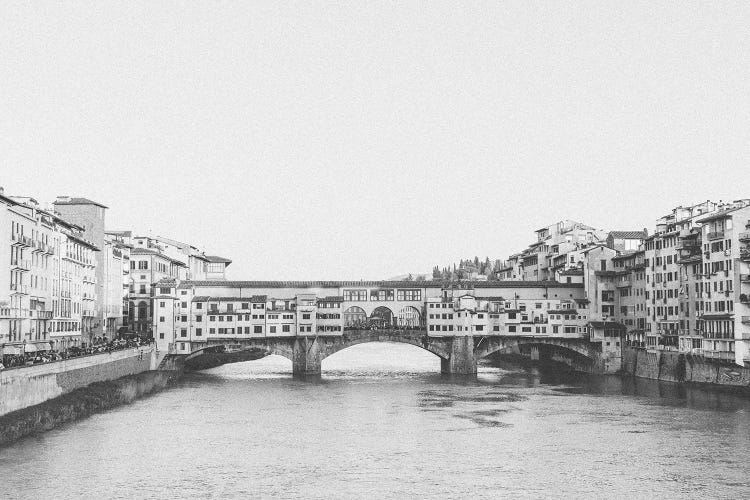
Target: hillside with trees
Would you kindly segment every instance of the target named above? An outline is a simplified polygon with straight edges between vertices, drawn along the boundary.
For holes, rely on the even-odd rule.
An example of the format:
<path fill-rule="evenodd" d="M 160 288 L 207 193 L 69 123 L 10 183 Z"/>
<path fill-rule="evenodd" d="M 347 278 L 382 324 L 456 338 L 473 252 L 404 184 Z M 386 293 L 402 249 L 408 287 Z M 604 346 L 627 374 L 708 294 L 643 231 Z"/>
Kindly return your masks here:
<path fill-rule="evenodd" d="M 450 266 L 445 267 L 435 266 L 432 271 L 432 279 L 437 280 L 447 280 L 451 281 L 467 279 L 479 276 L 486 276 L 488 280 L 497 280 L 496 272 L 502 267 L 502 260 L 497 260 L 491 261 L 488 256 L 482 261 L 476 256 L 472 259 L 461 259 L 458 264 L 454 263 Z"/>

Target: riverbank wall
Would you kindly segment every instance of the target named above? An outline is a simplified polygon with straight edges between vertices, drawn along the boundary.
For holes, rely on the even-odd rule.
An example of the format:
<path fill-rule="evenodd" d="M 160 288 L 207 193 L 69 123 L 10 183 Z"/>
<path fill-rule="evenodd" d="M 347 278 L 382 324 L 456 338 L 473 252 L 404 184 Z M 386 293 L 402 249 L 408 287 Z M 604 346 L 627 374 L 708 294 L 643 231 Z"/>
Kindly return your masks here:
<path fill-rule="evenodd" d="M 113 408 L 120 405 L 129 403 L 138 398 L 165 388 L 180 373 L 165 371 L 147 371 L 138 374 L 125 376 L 116 380 L 94 383 L 85 387 L 77 388 L 70 392 L 50 400 L 0 416 L 0 446 L 10 443 L 25 436 L 53 429 L 61 424 L 83 418 L 97 412 Z"/>
<path fill-rule="evenodd" d="M 706 384 L 734 387 L 750 387 L 750 367 L 742 367 L 730 362 L 713 359 L 672 351 L 662 351 L 650 352 L 642 348 L 624 347 L 622 354 L 622 372 L 636 377 L 673 382 L 682 382 Z"/>
<path fill-rule="evenodd" d="M 97 382 L 105 382 L 156 369 L 159 358 L 153 346 L 139 347 L 85 356 L 59 361 L 9 369 L 0 372 L 0 416 L 45 402 Z"/>

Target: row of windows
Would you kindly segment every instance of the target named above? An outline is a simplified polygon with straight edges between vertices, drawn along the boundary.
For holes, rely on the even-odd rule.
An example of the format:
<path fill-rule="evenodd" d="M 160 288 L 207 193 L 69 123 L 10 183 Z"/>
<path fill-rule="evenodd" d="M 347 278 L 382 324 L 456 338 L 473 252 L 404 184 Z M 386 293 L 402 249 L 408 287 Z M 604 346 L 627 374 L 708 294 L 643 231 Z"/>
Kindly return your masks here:
<path fill-rule="evenodd" d="M 396 299 L 399 301 L 421 301 L 421 289 L 398 289 L 396 293 Z M 344 301 L 356 302 L 367 301 L 368 299 L 368 290 L 361 290 L 344 290 L 343 295 Z M 393 290 L 373 290 L 370 294 L 370 300 L 375 301 L 380 301 L 393 300 Z"/>

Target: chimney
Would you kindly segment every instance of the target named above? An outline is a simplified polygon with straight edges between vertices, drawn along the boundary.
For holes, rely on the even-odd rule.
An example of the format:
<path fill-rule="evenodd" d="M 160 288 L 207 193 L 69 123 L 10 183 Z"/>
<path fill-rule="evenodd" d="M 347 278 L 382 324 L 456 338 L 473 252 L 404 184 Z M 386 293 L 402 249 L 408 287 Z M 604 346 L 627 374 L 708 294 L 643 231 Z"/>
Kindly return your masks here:
<path fill-rule="evenodd" d="M 4 189 L 1 185 L 0 188 L 0 195 L 4 195 Z"/>

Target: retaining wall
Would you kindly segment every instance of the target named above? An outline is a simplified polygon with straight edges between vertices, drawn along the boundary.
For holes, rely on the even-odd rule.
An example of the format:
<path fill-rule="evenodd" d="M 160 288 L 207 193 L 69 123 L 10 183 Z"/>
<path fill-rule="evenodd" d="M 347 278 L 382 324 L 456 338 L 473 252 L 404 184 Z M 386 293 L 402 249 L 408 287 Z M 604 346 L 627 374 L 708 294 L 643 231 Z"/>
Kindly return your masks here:
<path fill-rule="evenodd" d="M 623 347 L 623 372 L 639 377 L 663 381 L 704 383 L 740 387 L 750 387 L 750 367 L 743 367 L 729 362 L 712 359 L 671 351 L 665 351 L 649 352 L 641 348 Z"/>
<path fill-rule="evenodd" d="M 93 383 L 113 380 L 118 378 L 151 370 L 156 368 L 155 350 L 153 346 L 148 346 L 86 356 L 60 361 L 4 370 L 0 372 L 0 415 L 41 403 Z"/>

